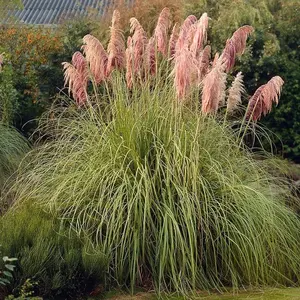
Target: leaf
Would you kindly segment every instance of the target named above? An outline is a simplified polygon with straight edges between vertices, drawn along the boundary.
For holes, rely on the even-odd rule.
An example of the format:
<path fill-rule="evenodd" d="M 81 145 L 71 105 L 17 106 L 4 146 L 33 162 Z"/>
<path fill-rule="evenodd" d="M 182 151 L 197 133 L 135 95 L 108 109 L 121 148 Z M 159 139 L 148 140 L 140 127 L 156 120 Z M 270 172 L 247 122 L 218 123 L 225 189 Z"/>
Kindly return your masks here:
<path fill-rule="evenodd" d="M 7 261 L 10 262 L 18 261 L 18 259 L 16 258 L 8 258 Z"/>
<path fill-rule="evenodd" d="M 19 260 L 16 258 L 9 258 L 8 256 L 4 256 L 3 259 L 4 262 L 13 262 Z"/>
<path fill-rule="evenodd" d="M 10 281 L 5 278 L 1 278 L 0 281 L 1 282 L 8 284 L 10 284 Z"/>
<path fill-rule="evenodd" d="M 11 272 L 9 271 L 3 271 L 3 274 L 8 277 L 13 278 L 13 276 Z"/>
<path fill-rule="evenodd" d="M 5 268 L 11 271 L 14 271 L 15 266 L 13 265 L 7 264 L 6 263 Z"/>

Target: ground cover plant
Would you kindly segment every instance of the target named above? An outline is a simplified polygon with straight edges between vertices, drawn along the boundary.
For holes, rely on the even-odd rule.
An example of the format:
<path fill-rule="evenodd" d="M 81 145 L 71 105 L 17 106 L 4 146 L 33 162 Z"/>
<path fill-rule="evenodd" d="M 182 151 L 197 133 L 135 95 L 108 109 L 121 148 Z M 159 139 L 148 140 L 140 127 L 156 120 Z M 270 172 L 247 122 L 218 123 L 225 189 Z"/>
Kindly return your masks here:
<path fill-rule="evenodd" d="M 71 300 L 74 295 L 80 297 L 85 292 L 87 288 L 92 289 L 94 282 L 101 281 L 103 266 L 105 262 L 101 253 L 92 253 L 89 248 L 88 243 L 83 243 L 79 238 L 74 235 L 68 235 L 64 227 L 54 220 L 52 216 L 44 212 L 40 208 L 30 205 L 25 205 L 22 209 L 17 211 L 11 210 L 0 219 L 1 233 L 1 241 L 3 253 L 15 253 L 18 258 L 17 265 L 14 276 L 17 280 L 11 282 L 6 290 L 16 295 L 23 295 L 24 297 L 25 292 L 31 296 L 38 294 L 46 298 L 63 299 L 68 296 Z"/>
<path fill-rule="evenodd" d="M 149 38 L 136 17 L 130 20 L 131 32 L 126 45 L 120 27 L 120 14 L 115 10 L 112 21 L 110 41 L 106 50 L 93 35 L 84 36 L 82 51 L 73 55 L 72 64 L 64 63 L 65 79 L 74 102 L 66 99 L 43 120 L 39 129 L 43 143 L 28 155 L 30 159 L 21 166 L 20 173 L 9 194 L 13 205 L 2 219 L 0 241 L 8 252 L 19 258 L 21 270 L 36 279 L 43 278 L 38 271 L 41 264 L 33 258 L 38 253 L 48 253 L 47 248 L 39 249 L 39 245 L 46 245 L 48 233 L 30 242 L 23 239 L 29 229 L 18 226 L 9 226 L 9 220 L 18 220 L 33 207 L 44 212 L 57 227 L 64 229 L 63 234 L 57 229 L 58 237 L 51 231 L 51 240 L 65 235 L 66 256 L 70 252 L 69 238 L 75 236 L 89 253 L 101 255 L 104 264 L 96 264 L 90 272 L 94 275 L 100 272 L 106 286 L 119 285 L 133 290 L 138 287 L 170 292 L 185 293 L 202 289 L 220 289 L 226 285 L 236 289 L 242 286 L 289 285 L 299 284 L 300 257 L 298 253 L 300 221 L 297 216 L 286 204 L 292 197 L 289 185 L 275 172 L 270 173 L 267 155 L 262 151 L 257 161 L 243 141 L 249 130 L 257 129 L 257 121 L 272 109 L 272 104 L 278 102 L 283 80 L 277 75 L 257 89 L 243 111 L 241 105 L 245 91 L 241 73 L 231 74 L 236 57 L 245 51 L 246 41 L 254 28 L 246 25 L 236 30 L 221 53 L 213 56 L 207 42 L 208 16 L 204 14 L 198 19 L 191 15 L 180 25 L 172 25 L 169 9 L 165 8 L 160 14 L 153 36 Z M 21 258 L 32 254 L 30 269 L 37 270 L 30 275 Z M 64 269 L 74 267 L 74 260 L 64 260 Z M 47 272 L 55 272 L 56 264 L 47 266 Z M 7 235 L 14 237 L 7 242 Z"/>

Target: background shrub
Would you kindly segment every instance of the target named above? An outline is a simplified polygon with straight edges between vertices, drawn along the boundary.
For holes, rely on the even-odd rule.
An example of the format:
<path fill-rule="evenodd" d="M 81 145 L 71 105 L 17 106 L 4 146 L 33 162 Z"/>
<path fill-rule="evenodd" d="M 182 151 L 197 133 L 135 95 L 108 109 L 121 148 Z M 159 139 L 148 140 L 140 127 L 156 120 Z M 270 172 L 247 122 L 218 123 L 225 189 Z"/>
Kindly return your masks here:
<path fill-rule="evenodd" d="M 0 82 L 0 90 L 2 85 L 5 90 L 5 97 L 9 93 L 11 100 L 13 97 L 13 117 L 11 121 L 15 126 L 27 136 L 31 135 L 37 126 L 38 118 L 50 107 L 54 100 L 55 96 L 63 87 L 63 75 L 61 65 L 62 61 L 70 59 L 73 52 L 80 48 L 82 36 L 88 33 L 93 29 L 92 24 L 78 19 L 76 22 L 67 22 L 55 29 L 41 27 L 13 25 L 9 26 L 1 26 L 0 31 L 1 38 L 0 53 L 4 51 L 7 63 L 6 71 L 2 76 L 2 82 Z"/>
<path fill-rule="evenodd" d="M 13 80 L 13 76 L 14 76 L 12 67 L 8 61 L 4 60 L 4 65 L 0 73 L 0 120 L 3 124 L 10 125 L 14 120 L 17 109 L 18 102 L 17 101 L 17 92 L 14 86 Z"/>
<path fill-rule="evenodd" d="M 34 295 L 46 297 L 47 298 L 51 296 L 55 299 L 59 297 L 73 299 L 85 293 L 87 289 L 93 288 L 96 283 L 100 283 L 105 269 L 105 258 L 103 254 L 90 247 L 88 241 L 84 243 L 77 237 L 60 225 L 60 223 L 48 214 L 41 211 L 37 206 L 31 205 L 25 205 L 11 211 L 0 218 L 0 241 L 3 251 L 15 255 L 18 259 L 18 267 L 15 276 L 15 282 L 12 292 L 17 295 L 20 294 L 20 290 L 24 284 L 28 279 L 36 283 L 33 287 Z"/>

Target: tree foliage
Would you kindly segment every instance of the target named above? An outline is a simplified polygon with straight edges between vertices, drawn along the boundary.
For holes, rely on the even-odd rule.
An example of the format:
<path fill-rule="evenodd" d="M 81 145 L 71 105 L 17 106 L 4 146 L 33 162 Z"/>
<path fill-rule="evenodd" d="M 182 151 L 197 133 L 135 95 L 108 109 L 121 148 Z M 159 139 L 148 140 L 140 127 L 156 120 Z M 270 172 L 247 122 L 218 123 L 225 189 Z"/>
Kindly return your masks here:
<path fill-rule="evenodd" d="M 7 10 L 15 8 L 15 7 L 20 8 L 24 5 L 23 4 L 22 0 L 0 0 L 0 19 L 4 16 L 5 16 Z"/>

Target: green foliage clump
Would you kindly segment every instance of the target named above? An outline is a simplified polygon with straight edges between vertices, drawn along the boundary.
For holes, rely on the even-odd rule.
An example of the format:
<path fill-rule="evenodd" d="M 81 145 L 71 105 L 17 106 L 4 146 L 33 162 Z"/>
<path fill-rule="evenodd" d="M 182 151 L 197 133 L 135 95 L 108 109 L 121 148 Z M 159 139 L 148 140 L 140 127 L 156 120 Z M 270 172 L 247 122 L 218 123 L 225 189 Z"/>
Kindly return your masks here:
<path fill-rule="evenodd" d="M 5 65 L 2 69 L 0 73 L 0 121 L 5 124 L 9 125 L 13 122 L 15 113 L 16 113 L 17 103 L 17 92 L 15 88 L 14 89 L 13 78 L 13 71 L 11 65 L 6 65 L 5 61 Z"/>
<path fill-rule="evenodd" d="M 34 156 L 31 165 L 23 166 L 24 174 L 18 178 L 16 200 L 21 203 L 28 200 L 59 219 L 64 226 L 70 227 L 80 236 L 86 238 L 109 259 L 106 273 L 108 282 L 123 284 L 133 289 L 137 286 L 155 287 L 158 292 L 164 290 L 181 292 L 199 289 L 220 288 L 227 285 L 236 288 L 245 285 L 269 285 L 298 283 L 300 262 L 298 251 L 300 244 L 299 238 L 300 222 L 295 213 L 286 208 L 284 201 L 288 201 L 290 195 L 289 188 L 282 179 L 269 173 L 263 161 L 257 161 L 245 150 L 241 150 L 235 136 L 226 125 L 220 125 L 215 118 L 202 116 L 197 107 L 178 105 L 172 84 L 159 79 L 153 87 L 144 86 L 128 91 L 124 79 L 117 76 L 112 83 L 113 95 L 108 90 L 98 97 L 99 106 L 95 104 L 79 110 L 68 109 L 66 114 L 59 115 L 57 124 L 52 117 L 49 126 L 54 134 L 48 142 L 29 155 Z M 193 96 L 191 102 L 197 103 Z"/>
<path fill-rule="evenodd" d="M 89 247 L 88 240 L 84 243 L 77 237 L 65 230 L 54 218 L 43 212 L 37 207 L 30 205 L 24 205 L 13 209 L 0 218 L 0 243 L 4 252 L 14 256 L 18 258 L 18 267 L 16 272 L 13 293 L 22 296 L 29 293 L 31 297 L 35 295 L 46 297 L 53 296 L 70 297 L 84 293 L 87 287 L 92 287 L 95 282 L 99 282 L 103 273 L 105 262 L 103 254 Z M 28 279 L 31 282 L 35 282 L 35 284 L 28 285 Z"/>
<path fill-rule="evenodd" d="M 17 8 L 21 9 L 23 6 L 23 1 L 21 0 L 9 0 L 11 1 L 4 0 L 0 0 L 0 18 L 6 17 L 6 15 L 8 10 Z"/>
<path fill-rule="evenodd" d="M 7 300 L 43 300 L 43 298 L 37 297 L 32 297 L 33 294 L 34 296 L 34 289 L 37 284 L 37 282 L 32 282 L 32 280 L 31 279 L 27 279 L 22 286 L 20 290 L 19 296 L 10 295 L 4 299 Z"/>
<path fill-rule="evenodd" d="M 0 193 L 1 195 L 1 190 L 4 184 L 9 178 L 17 169 L 19 164 L 25 155 L 29 150 L 29 145 L 25 138 L 14 129 L 4 125 L 0 123 Z M 2 207 L 0 207 L 1 212 Z"/>
<path fill-rule="evenodd" d="M 13 273 L 15 269 L 15 262 L 18 260 L 15 258 L 10 258 L 7 256 L 3 256 L 2 259 L 2 261 L 0 261 L 0 298 L 1 296 L 1 291 L 5 288 L 10 285 L 12 280 L 13 280 Z M 0 247 L 0 258 L 2 254 Z"/>

